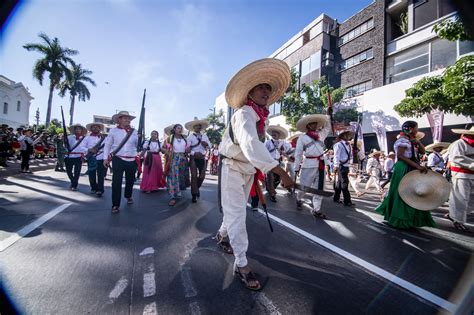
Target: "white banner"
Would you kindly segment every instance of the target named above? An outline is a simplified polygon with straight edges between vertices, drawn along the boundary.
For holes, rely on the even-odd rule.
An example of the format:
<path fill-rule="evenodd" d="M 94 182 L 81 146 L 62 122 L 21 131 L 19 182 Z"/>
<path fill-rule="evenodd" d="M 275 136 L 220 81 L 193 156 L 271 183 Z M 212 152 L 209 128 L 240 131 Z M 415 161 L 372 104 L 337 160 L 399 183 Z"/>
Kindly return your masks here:
<path fill-rule="evenodd" d="M 438 110 L 434 110 L 429 114 L 427 114 L 428 119 L 430 126 L 432 134 L 433 141 L 436 142 L 441 142 L 442 140 L 442 134 L 444 117 L 444 113 Z"/>
<path fill-rule="evenodd" d="M 385 126 L 383 122 L 374 120 L 372 124 L 373 129 L 376 134 L 380 150 L 384 151 L 385 154 L 388 154 L 388 147 L 386 131 Z"/>

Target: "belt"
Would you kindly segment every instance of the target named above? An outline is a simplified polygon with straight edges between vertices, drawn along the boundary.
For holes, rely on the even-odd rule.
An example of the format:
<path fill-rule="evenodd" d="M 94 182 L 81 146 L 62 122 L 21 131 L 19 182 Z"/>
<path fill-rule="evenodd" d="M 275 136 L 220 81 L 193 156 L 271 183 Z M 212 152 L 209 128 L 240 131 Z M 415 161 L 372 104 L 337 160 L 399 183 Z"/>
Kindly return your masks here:
<path fill-rule="evenodd" d="M 456 166 L 452 166 L 450 167 L 451 171 L 462 173 L 470 174 L 474 174 L 474 170 L 467 169 L 463 168 L 455 167 Z"/>
<path fill-rule="evenodd" d="M 318 156 L 305 156 L 306 159 L 318 159 L 318 160 L 322 158 L 320 157 L 324 156 L 322 155 Z"/>
<path fill-rule="evenodd" d="M 126 158 L 135 159 L 135 156 L 128 156 L 116 155 L 117 157 L 122 158 Z"/>

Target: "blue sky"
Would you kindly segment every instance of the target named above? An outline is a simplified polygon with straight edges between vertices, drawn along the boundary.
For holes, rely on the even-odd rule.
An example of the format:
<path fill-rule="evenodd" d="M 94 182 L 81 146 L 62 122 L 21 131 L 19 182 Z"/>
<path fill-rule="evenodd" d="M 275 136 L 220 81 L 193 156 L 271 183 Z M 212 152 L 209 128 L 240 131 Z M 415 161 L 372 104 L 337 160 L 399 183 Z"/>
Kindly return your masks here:
<path fill-rule="evenodd" d="M 118 110 L 127 110 L 139 114 L 143 90 L 147 89 L 146 109 L 146 133 L 156 128 L 161 134 L 165 126 L 174 123 L 185 123 L 195 116 L 205 117 L 213 106 L 218 95 L 222 93 L 231 76 L 243 66 L 254 60 L 267 57 L 319 15 L 325 13 L 341 22 L 372 2 L 368 0 L 309 1 L 279 0 L 242 1 L 238 0 L 176 1 L 146 0 L 44 0 L 40 1 L 24 1 L 16 8 L 0 37 L 0 74 L 27 86 L 34 98 L 30 111 L 30 122 L 39 106 L 42 122 L 45 118 L 48 94 L 47 77 L 42 87 L 32 76 L 33 63 L 40 57 L 39 53 L 25 51 L 22 44 L 39 42 L 38 33 L 43 31 L 51 37 L 58 37 L 62 45 L 79 50 L 80 54 L 73 58 L 84 67 L 94 72 L 92 76 L 98 87 L 90 87 L 91 97 L 89 101 L 76 103 L 75 121 L 84 124 L 91 122 L 94 114 L 111 116 Z M 59 105 L 63 106 L 67 116 L 69 105 L 69 97 L 61 98 L 56 93 L 53 98 L 52 118 L 60 118 Z"/>

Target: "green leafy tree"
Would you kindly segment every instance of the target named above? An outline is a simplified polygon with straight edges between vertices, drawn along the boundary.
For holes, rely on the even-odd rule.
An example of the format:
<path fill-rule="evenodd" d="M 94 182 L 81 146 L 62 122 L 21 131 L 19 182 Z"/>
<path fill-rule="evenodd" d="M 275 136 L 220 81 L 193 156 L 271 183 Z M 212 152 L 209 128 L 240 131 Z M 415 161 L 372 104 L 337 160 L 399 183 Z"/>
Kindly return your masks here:
<path fill-rule="evenodd" d="M 362 114 L 358 112 L 356 108 L 342 108 L 344 109 L 340 109 L 335 112 L 334 117 L 334 121 L 344 123 L 344 125 L 348 125 L 351 123 L 349 122 L 354 122 L 359 121 L 359 119 L 361 115 Z"/>
<path fill-rule="evenodd" d="M 70 98 L 70 125 L 74 124 L 73 123 L 74 110 L 76 97 L 77 97 L 78 101 L 83 101 L 89 100 L 91 95 L 86 83 L 90 83 L 92 86 L 96 86 L 96 82 L 89 77 L 93 72 L 89 70 L 82 68 L 81 64 L 72 64 L 70 68 L 66 73 L 64 81 L 60 83 L 59 87 L 60 91 L 59 96 L 64 97 L 67 92 L 69 92 Z"/>
<path fill-rule="evenodd" d="M 458 17 L 453 20 L 449 19 L 444 20 L 434 25 L 433 29 L 440 38 L 449 40 L 450 41 L 454 41 L 459 40 L 463 41 L 470 40 L 474 39 L 467 33 L 465 28 L 461 20 Z"/>
<path fill-rule="evenodd" d="M 206 134 L 210 140 L 211 144 L 220 144 L 225 128 L 225 124 L 221 121 L 223 121 L 223 113 L 224 112 L 220 111 L 216 114 L 212 113 L 207 116 L 207 120 L 208 120 L 210 124 L 210 128 L 206 129 Z"/>
<path fill-rule="evenodd" d="M 329 85 L 325 77 L 323 77 L 319 80 L 315 80 L 312 85 L 307 85 L 303 84 L 299 90 L 297 73 L 292 70 L 291 75 L 291 82 L 286 94 L 278 101 L 282 104 L 282 113 L 285 117 L 286 121 L 291 127 L 293 132 L 296 128 L 296 123 L 303 115 L 311 114 L 326 113 L 328 105 L 328 91 L 331 96 L 333 105 L 343 99 L 344 89 L 340 88 L 334 88 Z"/>
<path fill-rule="evenodd" d="M 49 91 L 48 104 L 45 125 L 47 128 L 50 124 L 51 114 L 53 94 L 54 89 L 58 88 L 62 78 L 68 70 L 67 65 L 68 63 L 72 64 L 74 63 L 70 56 L 78 55 L 78 51 L 60 46 L 58 38 L 51 39 L 44 33 L 40 33 L 38 36 L 42 39 L 42 43 L 29 43 L 22 46 L 29 51 L 36 51 L 42 54 L 42 58 L 37 60 L 33 68 L 33 76 L 42 86 L 45 73 L 49 73 Z"/>

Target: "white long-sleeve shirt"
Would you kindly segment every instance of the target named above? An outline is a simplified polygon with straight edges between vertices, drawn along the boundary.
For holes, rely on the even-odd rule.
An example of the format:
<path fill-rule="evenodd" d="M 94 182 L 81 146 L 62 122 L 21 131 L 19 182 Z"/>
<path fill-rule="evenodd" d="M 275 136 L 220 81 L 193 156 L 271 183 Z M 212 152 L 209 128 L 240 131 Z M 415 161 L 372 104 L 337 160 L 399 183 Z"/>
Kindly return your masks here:
<path fill-rule="evenodd" d="M 234 144 L 229 134 L 229 127 L 225 132 L 222 141 L 219 146 L 219 152 L 228 158 L 222 161 L 232 169 L 241 173 L 250 175 L 255 173 L 255 167 L 265 173 L 279 165 L 278 161 L 274 160 L 263 143 L 259 139 L 257 132 L 256 124 L 259 120 L 258 116 L 250 106 L 245 105 L 233 114 L 231 121 L 234 137 L 236 144 Z"/>
<path fill-rule="evenodd" d="M 392 171 L 394 164 L 394 160 L 391 158 L 387 158 L 385 161 L 384 168 L 385 172 L 392 172 Z"/>
<path fill-rule="evenodd" d="M 372 157 L 368 159 L 366 167 L 366 171 L 369 175 L 373 176 L 380 177 L 382 172 L 382 167 L 380 161 L 373 157 Z"/>
<path fill-rule="evenodd" d="M 265 146 L 274 160 L 279 160 L 281 156 L 280 154 L 281 144 L 279 140 L 271 139 L 269 139 L 265 141 Z"/>
<path fill-rule="evenodd" d="M 303 168 L 310 168 L 319 167 L 319 159 L 313 157 L 320 157 L 320 159 L 323 159 L 324 149 L 325 149 L 324 142 L 329 133 L 331 129 L 329 117 L 328 117 L 325 124 L 322 129 L 318 132 L 319 140 L 317 141 L 305 134 L 299 136 L 296 147 L 295 152 L 295 170 L 299 169 L 302 159 L 304 163 L 300 166 Z M 303 160 L 303 156 L 305 157 Z"/>
<path fill-rule="evenodd" d="M 84 140 L 77 146 L 76 147 L 76 143 L 81 140 L 85 136 L 81 136 L 78 140 L 75 135 L 69 135 L 67 138 L 69 144 L 69 148 L 73 151 L 70 153 L 66 153 L 66 157 L 71 158 L 78 158 L 82 157 L 85 152 L 85 150 L 83 146 L 83 142 Z"/>
<path fill-rule="evenodd" d="M 347 141 L 347 143 L 344 141 L 340 141 L 335 144 L 334 145 L 333 150 L 334 148 L 334 168 L 338 168 L 342 166 L 348 167 L 351 163 L 352 157 L 352 150 L 351 146 Z"/>
<path fill-rule="evenodd" d="M 206 134 L 202 134 L 192 133 L 187 138 L 188 143 L 191 148 L 191 155 L 193 155 L 197 152 L 206 155 L 207 149 L 208 148 L 209 148 L 210 141 L 207 135 Z M 202 143 L 202 142 L 206 142 L 208 145 L 206 148 Z M 200 142 L 199 144 L 199 138 L 201 139 L 201 143 Z"/>
<path fill-rule="evenodd" d="M 27 149 L 27 147 L 26 142 L 30 144 L 32 147 L 34 144 L 33 138 L 23 135 L 19 137 L 18 138 L 18 142 L 20 142 L 20 150 L 23 151 Z"/>
<path fill-rule="evenodd" d="M 474 172 L 474 147 L 469 145 L 464 140 L 460 139 L 451 144 L 449 148 L 449 159 L 452 167 L 456 167 L 472 171 Z M 474 174 L 463 173 L 461 172 L 456 172 L 452 170 L 453 175 L 457 178 L 463 178 L 474 179 Z"/>
<path fill-rule="evenodd" d="M 443 171 L 445 166 L 443 157 L 438 153 L 437 152 L 433 152 L 429 154 L 428 158 L 427 167 L 431 168 L 435 171 Z"/>
<path fill-rule="evenodd" d="M 116 149 L 125 137 L 127 133 L 125 129 L 120 128 L 116 127 L 111 129 L 108 136 L 105 141 L 104 152 L 104 157 L 108 159 L 109 154 Z M 115 155 L 125 161 L 134 161 L 137 154 L 138 134 L 135 129 L 128 140 L 123 146 Z"/>
<path fill-rule="evenodd" d="M 160 143 L 157 141 L 153 141 L 147 140 L 143 145 L 143 150 L 146 150 L 152 152 L 160 152 L 162 147 L 161 143 Z"/>
<path fill-rule="evenodd" d="M 100 142 L 101 138 L 103 135 L 100 134 L 96 135 L 91 135 L 93 134 L 86 136 L 81 145 L 85 154 L 87 154 L 88 150 L 93 148 Z M 103 160 L 104 158 L 104 149 L 100 147 L 104 146 L 105 148 L 105 143 L 105 139 L 99 147 L 98 150 L 96 155 L 95 155 L 97 160 Z"/>

